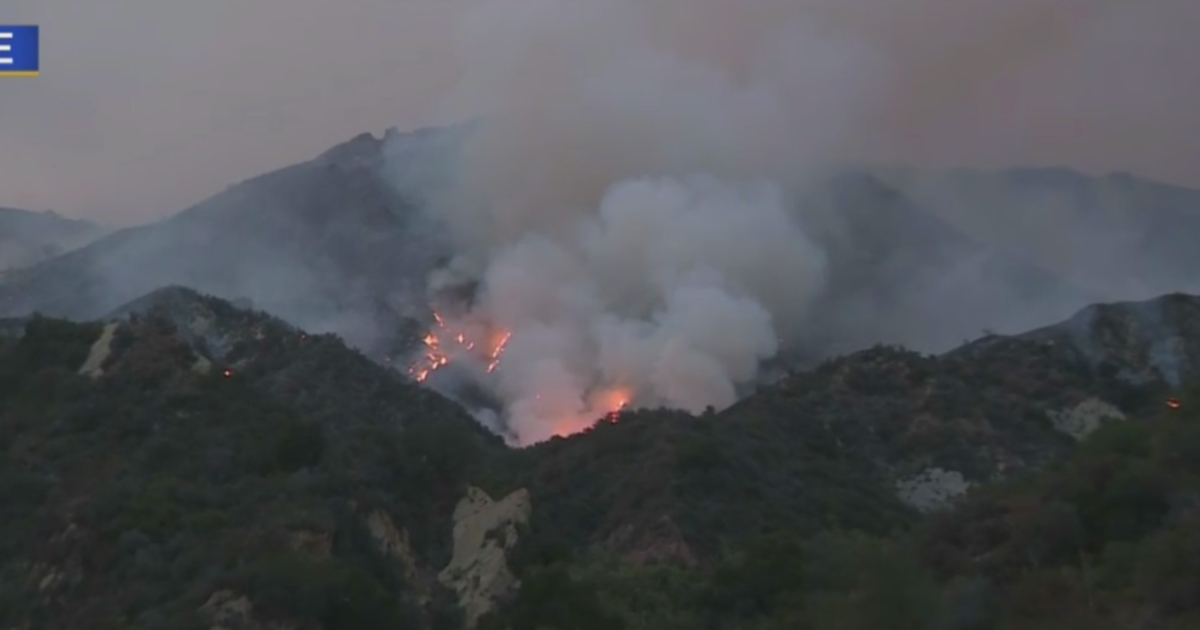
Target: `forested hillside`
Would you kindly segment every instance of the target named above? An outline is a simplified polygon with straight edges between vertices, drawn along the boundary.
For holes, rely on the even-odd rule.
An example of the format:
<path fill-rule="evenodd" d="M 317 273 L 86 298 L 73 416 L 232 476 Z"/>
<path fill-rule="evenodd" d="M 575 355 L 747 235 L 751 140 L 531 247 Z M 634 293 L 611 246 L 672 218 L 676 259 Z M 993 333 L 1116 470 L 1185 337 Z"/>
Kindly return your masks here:
<path fill-rule="evenodd" d="M 0 626 L 7 628 L 305 628 L 662 629 L 868 629 L 1195 628 L 1200 621 L 1200 424 L 1193 371 L 1133 383 L 1119 375 L 1148 356 L 1134 351 L 1154 336 L 1113 313 L 1146 312 L 1145 306 L 1111 308 L 1091 330 L 1121 351 L 1097 363 L 1053 329 L 1017 338 L 994 338 L 939 358 L 881 347 L 826 362 L 815 371 L 798 373 L 725 411 L 694 416 L 660 409 L 623 412 L 576 436 L 512 451 L 454 404 L 325 335 L 311 335 L 268 316 L 179 288 L 153 294 L 110 322 L 82 324 L 40 317 L 5 322 L 0 340 L 0 551 Z M 1176 318 L 1155 319 L 1190 348 L 1184 324 L 1194 299 L 1176 295 L 1156 306 Z M 935 469 L 961 480 L 959 485 L 919 480 Z"/>

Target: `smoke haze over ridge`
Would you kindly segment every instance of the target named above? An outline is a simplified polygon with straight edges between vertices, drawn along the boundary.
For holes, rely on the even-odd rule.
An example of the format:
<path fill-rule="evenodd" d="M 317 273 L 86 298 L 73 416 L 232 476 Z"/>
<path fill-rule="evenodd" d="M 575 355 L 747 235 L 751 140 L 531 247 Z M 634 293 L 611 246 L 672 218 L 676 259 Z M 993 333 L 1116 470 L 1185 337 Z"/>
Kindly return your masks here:
<path fill-rule="evenodd" d="M 105 222 L 138 221 L 171 213 L 245 176 L 302 159 L 365 129 L 408 128 L 453 121 L 452 113 L 438 106 L 472 65 L 456 34 L 464 22 L 498 5 L 463 3 L 316 0 L 189 3 L 9 0 L 1 12 L 6 23 L 39 22 L 45 31 L 44 76 L 36 81 L 5 82 L 0 97 L 0 185 L 6 206 L 57 209 L 65 214 Z M 935 166 L 1067 165 L 1090 171 L 1126 170 L 1184 184 L 1200 183 L 1200 139 L 1190 113 L 1200 109 L 1200 68 L 1194 64 L 1193 36 L 1200 24 L 1200 6 L 1167 0 L 1132 3 L 1079 0 L 981 0 L 977 2 L 769 0 L 748 5 L 722 0 L 687 2 L 652 0 L 642 4 L 655 18 L 643 25 L 659 43 L 717 61 L 733 57 L 768 24 L 780 24 L 797 15 L 821 30 L 844 32 L 888 61 L 870 122 L 844 148 L 853 156 Z M 526 0 L 500 4 L 510 23 L 530 14 Z M 582 14 L 605 12 L 582 2 L 570 6 Z M 285 9 L 292 15 L 284 27 L 277 17 Z"/>
<path fill-rule="evenodd" d="M 826 3 L 766 2 L 748 11 L 731 2 L 708 0 L 682 10 L 664 2 L 480 2 L 462 24 L 456 49 L 464 61 L 464 75 L 444 105 L 458 118 L 482 112 L 487 122 L 469 137 L 457 188 L 435 208 L 449 218 L 460 249 L 456 269 L 473 270 L 483 295 L 471 314 L 514 333 L 492 388 L 505 405 L 507 426 L 525 443 L 578 431 L 632 397 L 634 404 L 699 410 L 732 404 L 740 388 L 756 381 L 758 366 L 777 352 L 780 338 L 803 332 L 809 310 L 825 285 L 826 252 L 806 235 L 791 196 L 805 179 L 854 156 L 889 116 L 919 127 L 922 120 L 896 82 L 928 80 L 903 65 L 906 23 L 904 12 L 893 15 L 893 30 L 865 32 L 852 10 Z M 1026 37 L 1024 55 L 987 60 L 994 75 L 1035 62 L 1038 53 L 1070 45 L 1078 20 L 1105 13 L 1094 5 L 1081 14 L 1018 3 L 997 14 L 945 12 L 943 29 L 982 18 L 999 19 L 1000 33 L 1019 31 Z M 1003 41 L 984 31 L 970 46 L 991 51 Z M 970 97 L 970 74 L 955 77 Z M 995 305 L 995 292 L 977 305 L 987 311 Z M 935 286 L 944 300 L 955 292 Z"/>
<path fill-rule="evenodd" d="M 1180 4 L 1010 0 L 951 5 L 930 0 L 867 1 L 644 1 L 485 0 L 459 4 L 350 2 L 331 8 L 315 0 L 301 3 L 304 18 L 286 30 L 272 25 L 283 5 L 263 0 L 252 3 L 170 7 L 143 3 L 123 17 L 74 6 L 93 20 L 79 41 L 122 54 L 166 44 L 165 30 L 119 47 L 110 39 L 131 23 L 189 22 L 159 61 L 172 63 L 172 83 L 117 69 L 111 91 L 95 90 L 67 44 L 47 46 L 47 78 L 14 86 L 0 112 L 0 140 L 34 147 L 6 173 L 18 198 L 59 198 L 103 212 L 155 213 L 180 207 L 211 189 L 285 161 L 285 152 L 312 153 L 367 128 L 450 122 L 482 116 L 486 123 L 469 135 L 456 187 L 434 200 L 434 216 L 449 221 L 460 258 L 433 279 L 435 289 L 464 279 L 483 283 L 478 302 L 467 317 L 514 332 L 502 367 L 486 385 L 507 404 L 509 426 L 526 442 L 580 429 L 621 402 L 700 409 L 728 405 L 784 340 L 809 331 L 812 306 L 830 281 L 827 245 L 810 234 L 813 217 L 794 195 L 809 179 L 838 163 L 862 160 L 959 165 L 1062 162 L 1093 169 L 1132 168 L 1187 179 L 1200 172 L 1189 114 L 1200 99 L 1186 50 L 1197 12 Z M 909 299 L 940 313 L 957 299 L 957 326 L 911 320 L 865 306 L 854 313 L 860 335 L 882 341 L 939 341 L 1003 303 L 1000 321 L 1018 326 L 1071 306 L 1024 303 L 986 286 L 961 299 L 985 272 L 962 267 L 955 282 L 932 276 Z M 63 4 L 21 5 L 30 22 L 68 24 Z M 183 80 L 211 66 L 227 70 L 216 89 Z M 17 120 L 45 125 L 44 143 Z M 57 143 L 78 150 L 67 158 L 51 149 Z M 209 42 L 219 33 L 228 44 L 214 51 Z M 340 54 L 311 44 L 317 35 Z"/>

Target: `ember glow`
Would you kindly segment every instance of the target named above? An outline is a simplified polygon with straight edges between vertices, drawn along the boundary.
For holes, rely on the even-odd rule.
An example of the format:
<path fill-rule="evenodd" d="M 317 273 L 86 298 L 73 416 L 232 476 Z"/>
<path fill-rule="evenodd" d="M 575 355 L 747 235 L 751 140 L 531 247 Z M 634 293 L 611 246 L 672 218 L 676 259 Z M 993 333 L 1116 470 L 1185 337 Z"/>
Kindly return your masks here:
<path fill-rule="evenodd" d="M 435 311 L 433 317 L 436 327 L 422 339 L 425 349 L 424 354 L 407 372 L 419 382 L 424 382 L 436 371 L 448 365 L 454 360 L 469 357 L 484 362 L 486 374 L 494 372 L 498 366 L 511 335 L 508 331 L 493 329 L 489 326 L 469 325 L 448 325 L 446 319 L 439 313 Z M 480 341 L 476 341 L 476 336 L 480 337 Z"/>
<path fill-rule="evenodd" d="M 407 372 L 418 382 L 425 383 L 438 371 L 454 364 L 456 375 L 465 376 L 478 386 L 502 399 L 511 382 L 506 380 L 502 360 L 514 336 L 512 331 L 483 321 L 479 313 L 465 315 L 461 321 L 437 311 L 433 313 L 433 328 L 423 338 L 422 354 Z M 527 433 L 516 436 L 515 443 L 523 445 L 555 437 L 565 437 L 576 433 L 600 421 L 616 422 L 634 398 L 633 388 L 623 386 L 596 387 L 579 405 L 563 407 L 561 390 L 555 388 L 553 378 L 539 382 L 540 390 L 515 409 L 505 409 L 506 414 L 525 414 L 546 419 L 543 430 L 535 435 Z"/>
<path fill-rule="evenodd" d="M 565 411 L 561 405 L 561 392 L 534 395 L 527 406 L 523 404 L 518 405 L 516 412 L 548 420 L 539 432 L 527 432 L 520 436 L 519 443 L 524 444 L 534 443 L 555 437 L 567 437 L 578 433 L 599 422 L 615 423 L 620 420 L 622 412 L 628 409 L 633 398 L 631 390 L 620 387 L 611 387 L 598 389 L 590 395 L 585 406 L 572 412 Z"/>

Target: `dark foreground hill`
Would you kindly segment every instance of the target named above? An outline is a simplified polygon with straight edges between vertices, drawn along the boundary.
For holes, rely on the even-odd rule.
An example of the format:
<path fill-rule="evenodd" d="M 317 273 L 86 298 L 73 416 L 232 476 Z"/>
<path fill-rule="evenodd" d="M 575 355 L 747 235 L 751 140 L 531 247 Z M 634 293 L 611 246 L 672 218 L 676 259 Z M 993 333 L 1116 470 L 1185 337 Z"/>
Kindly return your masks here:
<path fill-rule="evenodd" d="M 112 321 L 82 324 L 44 318 L 4 322 L 0 347 L 0 628 L 461 628 L 788 628 L 1191 628 L 1198 617 L 1200 430 L 1186 386 L 1200 379 L 1200 298 L 1181 295 L 1090 309 L 1069 322 L 1018 337 L 991 337 L 938 358 L 883 346 L 833 360 L 788 378 L 725 411 L 694 417 L 662 409 L 626 413 L 583 434 L 512 452 L 455 405 L 350 349 L 334 336 L 308 334 L 271 317 L 182 289 L 167 289 L 141 299 Z M 1184 401 L 1180 411 L 1163 410 L 1170 394 Z"/>

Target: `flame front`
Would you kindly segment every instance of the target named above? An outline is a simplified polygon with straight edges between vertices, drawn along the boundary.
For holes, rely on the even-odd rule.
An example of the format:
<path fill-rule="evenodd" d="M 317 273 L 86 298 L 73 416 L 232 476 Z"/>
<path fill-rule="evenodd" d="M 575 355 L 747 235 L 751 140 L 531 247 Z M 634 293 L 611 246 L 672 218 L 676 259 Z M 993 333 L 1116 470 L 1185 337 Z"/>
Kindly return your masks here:
<path fill-rule="evenodd" d="M 429 332 L 422 340 L 426 348 L 424 355 L 418 362 L 409 368 L 408 373 L 419 382 L 425 382 L 433 372 L 447 365 L 457 356 L 467 353 L 479 355 L 477 342 L 471 338 L 466 329 L 451 330 L 442 315 L 436 311 L 432 314 L 436 325 L 435 330 Z M 492 336 L 497 340 L 489 345 L 490 350 L 478 357 L 487 363 L 486 372 L 491 373 L 498 367 L 500 359 L 511 336 L 511 332 L 503 331 Z"/>
<path fill-rule="evenodd" d="M 451 363 L 471 365 L 489 375 L 496 372 L 513 335 L 511 331 L 477 321 L 449 321 L 442 314 L 435 311 L 433 315 L 435 327 L 423 337 L 424 353 L 407 371 L 418 382 L 426 382 L 435 372 Z M 564 404 L 561 398 L 554 396 L 542 397 L 543 392 L 531 392 L 529 397 L 509 411 L 523 417 L 542 418 L 549 432 L 527 437 L 535 442 L 554 436 L 565 437 L 581 431 L 599 421 L 617 422 L 633 400 L 633 390 L 624 386 L 611 385 L 592 390 L 583 401 Z"/>
<path fill-rule="evenodd" d="M 616 422 L 619 418 L 621 413 L 628 407 L 630 399 L 630 392 L 624 388 L 614 388 L 603 392 L 594 399 L 593 407 L 604 413 L 604 418 L 611 422 Z"/>

